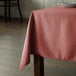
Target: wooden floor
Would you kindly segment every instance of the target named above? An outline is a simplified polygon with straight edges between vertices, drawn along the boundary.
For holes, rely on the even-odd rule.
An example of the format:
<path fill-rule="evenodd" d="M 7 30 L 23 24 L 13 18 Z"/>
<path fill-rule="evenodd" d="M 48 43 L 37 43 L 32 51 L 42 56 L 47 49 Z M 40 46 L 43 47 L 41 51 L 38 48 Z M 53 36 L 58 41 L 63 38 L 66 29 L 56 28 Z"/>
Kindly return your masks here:
<path fill-rule="evenodd" d="M 26 30 L 27 25 L 26 21 L 22 23 L 18 22 L 14 21 L 16 22 L 6 22 L 0 21 L 0 76 L 34 76 L 33 61 L 33 56 L 31 56 L 31 63 L 27 66 L 26 67 L 24 70 L 19 72 L 18 69 L 19 64 L 22 51 L 24 41 Z M 50 59 L 45 58 L 45 76 L 76 76 L 76 63 L 69 62 L 63 61 L 58 60 Z"/>
<path fill-rule="evenodd" d="M 20 59 L 23 45 L 25 34 L 27 25 L 26 22 L 22 23 L 18 22 L 0 22 L 0 76 L 23 76 L 19 74 L 18 69 Z"/>

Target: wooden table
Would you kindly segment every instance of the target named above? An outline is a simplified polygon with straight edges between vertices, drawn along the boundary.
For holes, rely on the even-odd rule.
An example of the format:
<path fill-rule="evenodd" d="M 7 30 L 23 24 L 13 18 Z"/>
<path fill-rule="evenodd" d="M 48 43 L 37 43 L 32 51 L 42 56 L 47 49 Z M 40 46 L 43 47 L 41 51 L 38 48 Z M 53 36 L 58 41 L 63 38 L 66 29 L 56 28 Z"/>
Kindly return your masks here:
<path fill-rule="evenodd" d="M 34 55 L 34 76 L 44 76 L 44 58 L 40 56 Z"/>
<path fill-rule="evenodd" d="M 74 62 L 76 62 L 76 8 L 65 8 L 60 6 L 56 6 L 58 7 L 55 7 L 43 9 L 33 11 L 30 16 L 27 29 L 26 36 L 25 40 L 22 54 L 21 61 L 19 68 L 20 70 L 24 69 L 26 65 L 30 62 L 30 55 L 33 54 L 34 56 L 34 70 L 35 76 L 44 76 L 44 57 L 51 58 L 53 58 L 61 60 L 68 60 Z"/>

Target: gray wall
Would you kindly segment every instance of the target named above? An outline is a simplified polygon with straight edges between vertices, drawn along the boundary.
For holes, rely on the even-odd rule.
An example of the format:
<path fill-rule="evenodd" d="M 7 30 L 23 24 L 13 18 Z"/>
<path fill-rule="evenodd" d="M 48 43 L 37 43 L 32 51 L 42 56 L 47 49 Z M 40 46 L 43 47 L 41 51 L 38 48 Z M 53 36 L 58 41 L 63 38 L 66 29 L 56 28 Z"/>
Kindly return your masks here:
<path fill-rule="evenodd" d="M 61 1 L 63 0 L 20 0 L 20 2 L 22 13 L 24 18 L 28 18 L 30 14 L 31 11 L 36 9 L 40 9 L 50 7 L 56 5 L 56 3 L 57 1 Z M 19 17 L 19 13 L 18 12 L 17 7 L 13 7 L 15 8 L 11 8 L 11 13 L 13 17 Z M 64 2 L 75 2 L 76 0 L 64 0 Z M 3 15 L 4 11 L 3 12 L 3 8 L 0 8 L 0 15 Z"/>
<path fill-rule="evenodd" d="M 31 11 L 37 9 L 47 8 L 53 6 L 55 6 L 57 2 L 58 1 L 60 1 L 58 0 L 22 0 L 20 1 L 23 15 L 23 17 L 28 18 L 30 14 Z M 76 0 L 64 0 L 64 2 L 75 2 Z M 60 0 L 61 1 L 63 0 Z"/>

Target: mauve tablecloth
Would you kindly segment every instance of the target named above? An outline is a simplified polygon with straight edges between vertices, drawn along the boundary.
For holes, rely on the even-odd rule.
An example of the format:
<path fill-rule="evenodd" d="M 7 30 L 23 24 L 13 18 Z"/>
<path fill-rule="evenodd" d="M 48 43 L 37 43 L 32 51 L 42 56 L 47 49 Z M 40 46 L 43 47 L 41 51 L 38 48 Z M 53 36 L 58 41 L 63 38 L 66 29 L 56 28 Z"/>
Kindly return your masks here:
<path fill-rule="evenodd" d="M 53 8 L 48 8 L 44 9 L 36 10 L 32 12 L 30 17 L 29 20 L 26 36 L 24 44 L 24 46 L 23 50 L 20 64 L 19 69 L 20 70 L 21 70 L 29 63 L 30 59 L 30 54 L 35 54 L 45 57 L 59 59 L 73 61 L 75 62 L 76 60 L 76 8 L 72 8 L 56 7 L 51 7 Z"/>

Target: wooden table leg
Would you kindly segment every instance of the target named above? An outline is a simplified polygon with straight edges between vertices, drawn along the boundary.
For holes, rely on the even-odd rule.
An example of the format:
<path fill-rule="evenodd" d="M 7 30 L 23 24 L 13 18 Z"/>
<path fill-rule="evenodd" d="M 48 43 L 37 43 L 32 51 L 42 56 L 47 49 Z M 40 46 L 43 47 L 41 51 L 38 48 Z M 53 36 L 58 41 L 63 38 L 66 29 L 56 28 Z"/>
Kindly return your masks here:
<path fill-rule="evenodd" d="M 34 55 L 34 76 L 44 76 L 44 58 L 40 56 Z"/>

